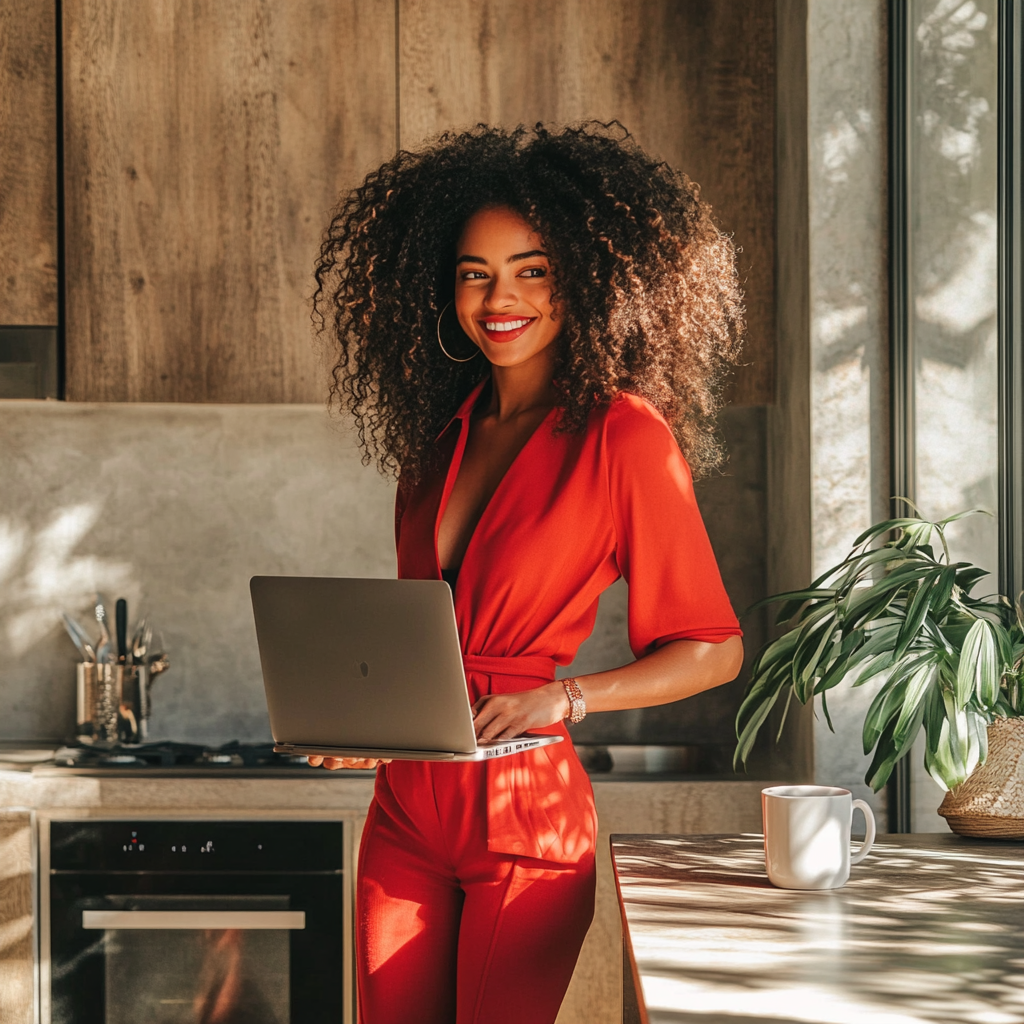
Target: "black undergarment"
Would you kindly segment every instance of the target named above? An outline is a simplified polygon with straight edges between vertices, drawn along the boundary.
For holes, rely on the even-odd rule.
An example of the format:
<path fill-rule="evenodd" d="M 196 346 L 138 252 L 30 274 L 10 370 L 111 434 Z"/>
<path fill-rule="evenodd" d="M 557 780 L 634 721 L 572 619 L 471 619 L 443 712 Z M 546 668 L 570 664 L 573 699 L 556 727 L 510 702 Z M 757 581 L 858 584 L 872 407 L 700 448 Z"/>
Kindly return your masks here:
<path fill-rule="evenodd" d="M 442 579 L 449 585 L 454 595 L 459 573 L 459 569 L 441 569 L 441 573 Z"/>

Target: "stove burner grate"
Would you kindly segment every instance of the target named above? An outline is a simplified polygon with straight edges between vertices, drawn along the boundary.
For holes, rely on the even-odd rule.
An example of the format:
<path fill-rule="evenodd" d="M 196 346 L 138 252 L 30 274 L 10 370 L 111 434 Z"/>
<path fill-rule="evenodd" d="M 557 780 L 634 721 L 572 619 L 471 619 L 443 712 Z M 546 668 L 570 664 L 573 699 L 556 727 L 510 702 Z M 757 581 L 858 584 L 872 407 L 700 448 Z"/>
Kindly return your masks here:
<path fill-rule="evenodd" d="M 54 764 L 59 767 L 82 768 L 213 768 L 296 768 L 307 767 L 306 758 L 274 753 L 273 743 L 242 743 L 235 741 L 216 747 L 169 741 L 103 748 L 82 745 L 62 747 L 54 756 Z"/>

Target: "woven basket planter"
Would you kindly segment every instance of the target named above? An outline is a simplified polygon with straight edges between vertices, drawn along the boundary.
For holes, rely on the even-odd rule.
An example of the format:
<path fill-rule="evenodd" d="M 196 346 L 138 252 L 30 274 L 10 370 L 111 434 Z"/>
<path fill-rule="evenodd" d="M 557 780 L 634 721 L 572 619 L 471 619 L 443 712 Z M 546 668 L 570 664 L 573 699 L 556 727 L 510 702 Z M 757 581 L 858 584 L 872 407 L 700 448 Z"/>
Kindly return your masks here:
<path fill-rule="evenodd" d="M 938 811 L 947 821 L 951 830 L 958 834 L 979 837 L 1015 839 L 1024 838 L 1024 718 L 997 719 L 988 726 L 988 756 L 984 765 L 975 770 L 962 785 L 947 793 Z"/>

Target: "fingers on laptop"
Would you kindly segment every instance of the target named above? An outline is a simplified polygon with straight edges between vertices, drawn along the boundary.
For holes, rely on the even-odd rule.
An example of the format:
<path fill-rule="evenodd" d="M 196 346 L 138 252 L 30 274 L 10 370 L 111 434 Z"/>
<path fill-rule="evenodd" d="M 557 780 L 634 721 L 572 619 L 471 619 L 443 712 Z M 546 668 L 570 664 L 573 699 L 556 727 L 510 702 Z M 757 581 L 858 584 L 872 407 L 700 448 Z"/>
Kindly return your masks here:
<path fill-rule="evenodd" d="M 379 763 L 390 763 L 390 759 L 362 758 L 349 758 L 327 757 L 315 755 L 310 755 L 307 759 L 310 766 L 317 767 L 322 765 L 325 769 L 334 770 L 345 768 L 367 770 L 376 768 Z"/>

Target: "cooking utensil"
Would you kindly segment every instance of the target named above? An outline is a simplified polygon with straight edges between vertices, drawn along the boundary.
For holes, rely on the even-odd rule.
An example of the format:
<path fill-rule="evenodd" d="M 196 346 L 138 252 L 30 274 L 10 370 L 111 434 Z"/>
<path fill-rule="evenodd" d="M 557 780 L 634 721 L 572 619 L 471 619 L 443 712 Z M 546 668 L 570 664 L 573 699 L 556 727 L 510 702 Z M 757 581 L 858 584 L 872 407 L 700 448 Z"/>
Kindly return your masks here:
<path fill-rule="evenodd" d="M 162 651 L 157 651 L 136 662 L 138 707 L 138 731 L 141 742 L 148 738 L 148 723 L 151 711 L 150 690 L 154 677 L 169 669 L 169 657 Z M 139 646 L 143 652 L 152 641 L 152 631 L 147 626 L 143 633 L 142 641 Z"/>
<path fill-rule="evenodd" d="M 169 667 L 169 659 L 166 653 L 158 652 L 150 656 L 148 664 L 148 669 L 151 681 L 153 677 L 166 671 Z"/>
<path fill-rule="evenodd" d="M 66 613 L 62 613 L 62 617 L 66 631 L 81 654 L 84 662 L 96 662 L 96 653 L 88 636 L 79 624 Z"/>
<path fill-rule="evenodd" d="M 97 662 L 104 663 L 111 661 L 112 647 L 104 598 L 102 594 L 96 593 L 95 615 L 101 630 L 100 644 L 97 650 Z"/>
<path fill-rule="evenodd" d="M 131 647 L 132 659 L 135 664 L 143 664 L 145 660 L 148 645 L 152 642 L 152 630 L 148 627 L 146 618 L 144 616 L 137 624 L 133 636 Z"/>
<path fill-rule="evenodd" d="M 127 601 L 123 598 L 116 600 L 115 613 L 117 648 L 117 660 L 119 664 L 124 664 L 129 654 L 127 639 Z"/>

